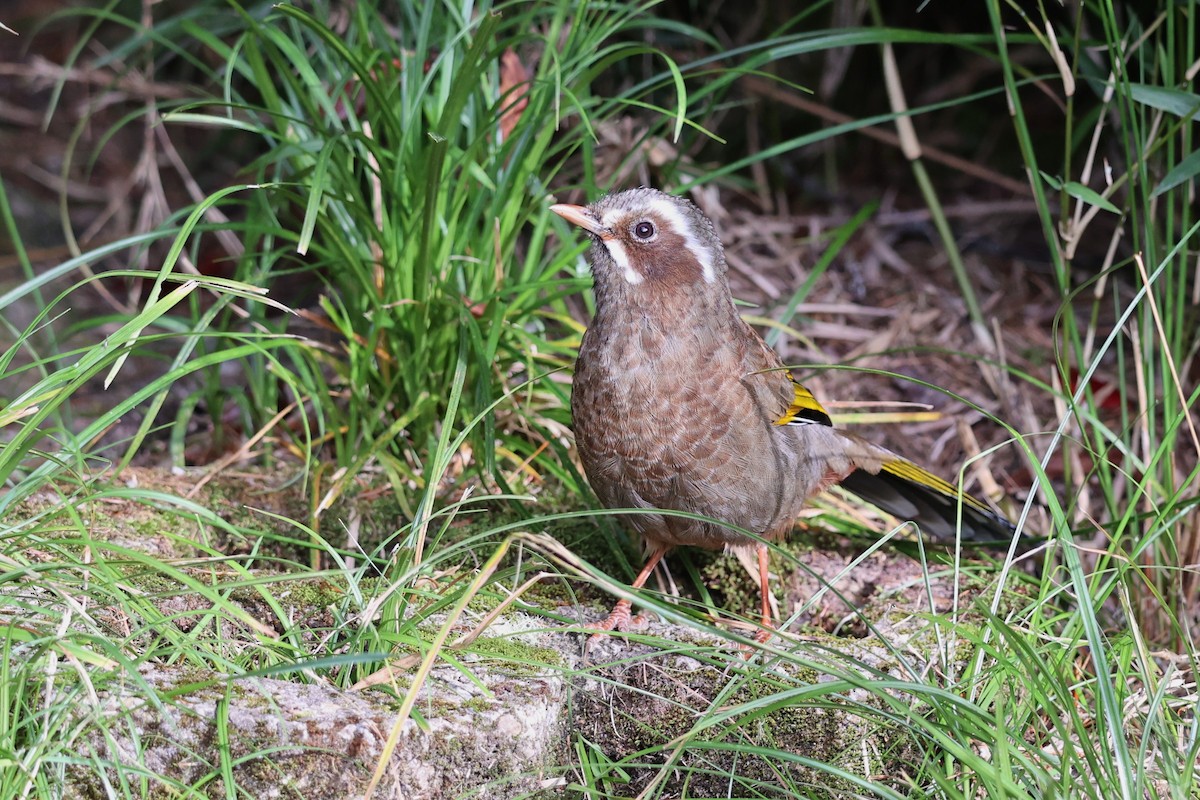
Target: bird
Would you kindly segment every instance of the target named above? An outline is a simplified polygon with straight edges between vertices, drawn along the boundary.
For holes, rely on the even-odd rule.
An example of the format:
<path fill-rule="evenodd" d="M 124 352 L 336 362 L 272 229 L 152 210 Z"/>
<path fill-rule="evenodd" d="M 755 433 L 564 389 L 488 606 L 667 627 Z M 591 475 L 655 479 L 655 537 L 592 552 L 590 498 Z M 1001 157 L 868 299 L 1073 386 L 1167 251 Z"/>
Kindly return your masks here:
<path fill-rule="evenodd" d="M 710 219 L 688 199 L 644 187 L 609 193 L 589 205 L 553 204 L 549 210 L 589 234 L 595 311 L 581 341 L 572 384 L 571 409 L 576 447 L 585 475 L 600 502 L 606 507 L 638 510 L 620 518 L 643 542 L 645 561 L 631 588 L 640 589 L 665 555 L 677 546 L 756 549 L 763 624 L 753 638 L 767 642 L 772 630 L 767 543 L 788 535 L 808 499 L 838 483 L 896 517 L 915 522 L 928 537 L 1001 538 L 1012 536 L 1016 528 L 982 502 L 890 450 L 834 426 L 827 411 L 737 311 L 729 285 L 723 246 Z M 632 615 L 632 602 L 621 598 L 605 620 L 592 626 L 593 640 L 608 631 L 626 632 L 644 627 L 645 617 Z M 691 512 L 708 520 L 665 514 L 661 511 Z"/>

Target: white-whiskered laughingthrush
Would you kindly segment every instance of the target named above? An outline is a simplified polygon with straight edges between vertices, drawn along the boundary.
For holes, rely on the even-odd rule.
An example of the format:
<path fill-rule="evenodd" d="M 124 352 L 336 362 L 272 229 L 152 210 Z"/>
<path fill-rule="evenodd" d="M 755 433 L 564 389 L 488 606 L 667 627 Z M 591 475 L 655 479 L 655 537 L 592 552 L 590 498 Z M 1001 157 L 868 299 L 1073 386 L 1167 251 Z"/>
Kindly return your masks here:
<path fill-rule="evenodd" d="M 595 287 L 595 315 L 582 340 L 575 371 L 571 403 L 578 452 L 590 484 L 605 507 L 647 509 L 620 519 L 644 540 L 647 561 L 632 585 L 641 588 L 665 553 L 679 544 L 709 548 L 756 547 L 762 596 L 763 640 L 771 626 L 766 545 L 720 524 L 655 513 L 655 509 L 684 511 L 730 523 L 769 540 L 787 535 L 807 499 L 837 483 L 899 518 L 916 522 L 929 537 L 1000 538 L 1011 536 L 1014 527 L 974 498 L 887 449 L 834 427 L 820 403 L 784 369 L 780 358 L 737 313 L 727 281 L 724 251 L 710 220 L 690 201 L 644 187 L 611 194 L 588 206 L 554 205 L 551 210 L 592 235 L 590 258 Z M 625 631 L 637 625 L 624 598 L 596 629 Z"/>

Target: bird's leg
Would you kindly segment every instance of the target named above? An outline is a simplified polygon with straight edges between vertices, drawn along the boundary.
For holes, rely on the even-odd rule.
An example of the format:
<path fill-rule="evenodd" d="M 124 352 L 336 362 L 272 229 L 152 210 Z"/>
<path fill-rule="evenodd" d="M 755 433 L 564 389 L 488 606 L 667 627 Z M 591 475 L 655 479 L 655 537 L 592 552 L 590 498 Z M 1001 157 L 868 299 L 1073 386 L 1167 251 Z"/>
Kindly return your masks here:
<path fill-rule="evenodd" d="M 632 601 L 626 599 L 622 599 L 617 602 L 609 616 L 599 624 L 591 626 L 596 632 L 590 637 L 589 642 L 594 642 L 603 637 L 602 632 L 615 630 L 625 632 L 643 627 L 646 621 L 643 615 L 631 616 Z M 667 552 L 667 548 L 659 546 L 654 549 L 649 556 L 647 561 L 631 585 L 632 589 L 638 589 L 643 586 L 659 562 Z"/>
<path fill-rule="evenodd" d="M 762 607 L 762 629 L 756 632 L 754 639 L 760 644 L 765 644 L 772 634 L 773 630 L 770 597 L 769 574 L 769 549 L 765 543 L 760 543 L 757 547 L 757 554 Z"/>

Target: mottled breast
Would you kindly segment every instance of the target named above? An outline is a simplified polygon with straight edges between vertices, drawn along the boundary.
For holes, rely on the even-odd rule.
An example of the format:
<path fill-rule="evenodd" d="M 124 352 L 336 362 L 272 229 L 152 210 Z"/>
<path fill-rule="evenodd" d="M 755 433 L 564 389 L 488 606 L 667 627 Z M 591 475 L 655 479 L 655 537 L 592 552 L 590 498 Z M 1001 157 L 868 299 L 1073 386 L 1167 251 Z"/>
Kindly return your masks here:
<path fill-rule="evenodd" d="M 605 506 L 682 510 L 723 520 L 761 535 L 775 533 L 797 511 L 787 475 L 794 470 L 789 453 L 778 444 L 779 433 L 768 410 L 758 407 L 761 401 L 745 384 L 746 344 L 754 342 L 732 328 L 745 325 L 738 319 L 708 321 L 708 326 L 692 325 L 657 314 L 658 323 L 645 318 L 609 319 L 588 329 L 578 359 L 572 405 L 576 438 L 583 466 L 594 489 Z M 620 521 L 655 542 L 715 547 L 752 541 L 722 526 L 653 514 L 624 517 Z"/>

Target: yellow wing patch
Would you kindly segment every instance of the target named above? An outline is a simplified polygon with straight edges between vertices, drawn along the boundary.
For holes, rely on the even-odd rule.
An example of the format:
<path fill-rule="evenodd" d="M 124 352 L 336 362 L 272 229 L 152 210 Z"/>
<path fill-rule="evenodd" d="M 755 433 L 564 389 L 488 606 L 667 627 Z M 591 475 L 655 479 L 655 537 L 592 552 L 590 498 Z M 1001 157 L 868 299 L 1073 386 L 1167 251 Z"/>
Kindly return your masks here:
<path fill-rule="evenodd" d="M 832 427 L 832 422 L 827 412 L 811 392 L 798 382 L 792 379 L 792 383 L 794 395 L 792 403 L 784 414 L 775 421 L 775 425 L 788 425 L 819 424 Z"/>
<path fill-rule="evenodd" d="M 930 489 L 949 498 L 957 499 L 961 498 L 963 504 L 992 515 L 991 510 L 983 503 L 970 495 L 960 492 L 956 487 L 945 480 L 924 470 L 911 462 L 900 460 L 885 462 L 882 466 L 882 470 L 907 481 Z"/>

